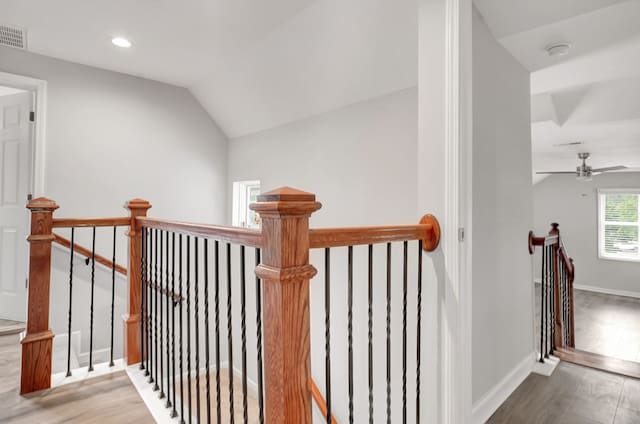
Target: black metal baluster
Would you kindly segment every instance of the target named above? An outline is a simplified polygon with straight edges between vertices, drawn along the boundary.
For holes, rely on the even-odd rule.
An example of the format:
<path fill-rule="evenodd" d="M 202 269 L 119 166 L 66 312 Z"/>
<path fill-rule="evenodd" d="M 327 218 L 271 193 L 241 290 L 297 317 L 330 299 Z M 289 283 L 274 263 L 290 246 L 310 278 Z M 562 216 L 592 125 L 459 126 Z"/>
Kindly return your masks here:
<path fill-rule="evenodd" d="M 159 362 L 159 369 L 160 371 L 157 380 L 159 380 L 160 388 L 159 398 L 162 399 L 165 397 L 164 389 L 163 344 L 163 295 L 164 257 L 164 231 L 160 231 L 160 237 L 159 242 L 160 246 L 159 267 L 159 279 L 156 285 L 159 298 L 159 307 L 157 314 L 159 317 L 159 348 L 158 352 Z"/>
<path fill-rule="evenodd" d="M 74 249 L 74 229 L 72 226 L 71 231 L 70 260 L 69 283 L 69 300 L 68 323 L 68 332 L 67 349 L 68 353 L 67 358 L 67 371 L 66 376 L 68 377 L 72 375 L 70 367 L 71 348 L 72 326 L 72 303 L 73 281 L 73 271 Z"/>
<path fill-rule="evenodd" d="M 544 362 L 544 359 L 546 347 L 546 314 L 547 310 L 546 307 L 546 288 L 548 280 L 547 267 L 547 257 L 548 249 L 546 245 L 543 248 L 543 269 L 541 289 L 541 362 Z"/>
<path fill-rule="evenodd" d="M 417 319 L 416 350 L 417 348 L 416 357 L 416 424 L 420 424 L 420 409 L 421 401 L 420 403 L 421 383 L 421 324 L 422 302 L 422 261 L 423 255 L 422 240 L 418 240 L 418 258 L 417 295 Z"/>
<path fill-rule="evenodd" d="M 402 353 L 403 357 L 402 362 L 402 404 L 403 408 L 402 411 L 403 423 L 406 424 L 407 420 L 407 308 L 408 286 L 408 241 L 404 241 L 403 246 L 403 326 Z"/>
<path fill-rule="evenodd" d="M 386 403 L 387 423 L 391 424 L 391 243 L 387 243 L 387 258 L 386 299 L 386 377 L 387 383 L 386 392 Z"/>
<path fill-rule="evenodd" d="M 241 344 L 242 366 L 242 380 L 243 402 L 243 412 L 244 424 L 248 424 L 248 412 L 247 381 L 247 368 L 246 345 L 246 310 L 245 303 L 246 299 L 245 288 L 246 283 L 245 266 L 246 257 L 245 256 L 245 245 L 240 245 L 240 275 L 241 279 L 240 286 L 241 314 Z"/>
<path fill-rule="evenodd" d="M 111 314 L 110 327 L 110 359 L 109 366 L 112 367 L 114 366 L 114 313 L 115 291 L 115 281 L 116 247 L 116 232 L 117 228 L 115 225 L 113 228 L 113 244 L 112 267 L 112 279 L 111 302 Z"/>
<path fill-rule="evenodd" d="M 177 303 L 176 299 L 175 284 L 175 233 L 172 233 L 171 266 L 171 297 L 172 301 L 171 316 L 171 325 L 172 365 L 172 388 L 173 408 L 171 412 L 171 417 L 173 418 L 177 416 L 176 403 L 177 403 L 176 392 L 176 371 L 175 332 L 175 311 Z"/>
<path fill-rule="evenodd" d="M 368 396 L 369 402 L 369 423 L 373 424 L 373 415 L 374 411 L 373 400 L 373 245 L 368 245 L 368 384 L 369 392 Z"/>
<path fill-rule="evenodd" d="M 95 247 L 96 231 L 96 227 L 91 227 L 93 228 L 92 235 L 93 233 L 92 242 L 92 255 L 91 262 L 92 266 L 91 271 L 91 287 L 90 310 L 90 335 L 89 358 L 89 364 L 88 371 L 93 371 L 93 364 L 92 360 L 93 356 L 93 334 L 94 312 L 95 273 Z"/>
<path fill-rule="evenodd" d="M 552 255 L 552 264 L 551 268 L 552 278 L 551 276 L 550 301 L 551 329 L 550 348 L 550 354 L 553 354 L 555 347 L 555 326 L 556 314 L 555 305 L 556 287 L 555 283 L 557 264 L 557 255 L 558 251 L 555 247 L 551 249 Z"/>
<path fill-rule="evenodd" d="M 235 420 L 234 413 L 234 391 L 233 358 L 232 331 L 232 292 L 231 269 L 231 247 L 230 243 L 226 244 L 227 258 L 227 319 L 228 327 L 227 325 L 228 349 L 228 357 L 229 367 L 228 369 L 229 385 L 230 415 L 230 423 L 234 424 Z"/>
<path fill-rule="evenodd" d="M 154 304 L 152 312 L 154 327 L 154 382 L 153 391 L 159 391 L 158 380 L 159 379 L 158 372 L 158 302 L 158 259 L 159 261 L 158 252 L 158 231 L 156 228 L 154 232 L 155 233 L 154 238 L 155 242 L 154 247 L 154 279 L 152 287 L 153 288 Z"/>
<path fill-rule="evenodd" d="M 148 243 L 147 252 L 149 260 L 147 275 L 147 321 L 146 325 L 147 329 L 147 359 L 148 363 L 146 372 L 149 377 L 148 382 L 150 383 L 154 382 L 153 373 L 153 342 L 152 338 L 153 330 L 153 291 L 152 286 L 154 274 L 154 230 L 149 228 L 148 235 L 149 238 Z"/>
<path fill-rule="evenodd" d="M 211 424 L 211 410 L 210 387 L 210 349 L 209 326 L 209 268 L 208 239 L 204 238 L 204 313 L 205 335 L 205 357 L 206 379 L 206 410 L 207 424 Z"/>
<path fill-rule="evenodd" d="M 196 422 L 199 423 L 201 414 L 200 413 L 201 402 L 200 401 L 200 386 L 199 363 L 199 287 L 199 241 L 198 237 L 194 237 L 194 306 L 195 339 L 195 380 L 196 402 Z"/>
<path fill-rule="evenodd" d="M 353 388 L 353 373 L 354 369 L 353 358 L 353 284 L 353 246 L 348 246 L 348 393 L 349 399 L 348 403 L 349 409 L 349 423 L 354 424 L 354 412 L 353 397 L 354 393 Z"/>
<path fill-rule="evenodd" d="M 546 344 L 545 349 L 545 357 L 548 358 L 551 348 L 551 333 L 553 325 L 552 319 L 551 308 L 551 293 L 553 281 L 553 276 L 552 272 L 553 266 L 553 257 L 552 252 L 553 246 L 549 246 L 548 251 L 548 261 L 547 259 L 548 267 L 548 286 L 546 290 L 547 297 L 546 301 L 547 309 L 546 317 L 547 323 Z"/>
<path fill-rule="evenodd" d="M 171 396 L 171 370 L 170 353 L 171 355 L 170 346 L 170 324 L 169 320 L 170 314 L 170 306 L 172 303 L 171 292 L 169 289 L 170 274 L 169 261 L 169 233 L 166 231 L 165 244 L 165 285 L 164 289 L 166 308 L 165 310 L 166 352 L 167 388 L 166 392 L 167 400 L 165 404 L 166 409 L 172 407 Z"/>
<path fill-rule="evenodd" d="M 221 424 L 221 394 L 220 371 L 220 323 L 219 317 L 220 313 L 219 306 L 219 288 L 220 284 L 219 275 L 219 241 L 214 241 L 214 252 L 215 256 L 214 267 L 215 276 L 214 281 L 214 297 L 215 339 L 216 371 L 216 412 L 217 424 Z"/>
<path fill-rule="evenodd" d="M 179 363 L 180 385 L 180 423 L 185 424 L 184 415 L 184 402 L 183 363 L 183 306 L 184 300 L 182 296 L 183 278 L 183 242 L 182 233 L 179 236 L 179 279 L 178 277 L 179 293 Z"/>
<path fill-rule="evenodd" d="M 187 328 L 187 392 L 189 411 L 188 422 L 191 424 L 192 420 L 192 400 L 191 361 L 191 346 L 190 323 L 191 308 L 190 307 L 190 236 L 186 236 L 186 290 L 187 310 L 186 314 Z"/>
<path fill-rule="evenodd" d="M 140 332 L 141 354 L 140 370 L 145 370 L 145 336 L 146 338 L 145 329 L 145 321 L 146 319 L 145 312 L 146 275 L 146 228 L 141 226 L 141 268 L 140 272 L 141 286 L 140 299 L 141 297 L 140 314 Z"/>
<path fill-rule="evenodd" d="M 326 415 L 326 423 L 331 424 L 332 407 L 331 394 L 331 366 L 330 343 L 330 248 L 325 248 L 325 327 L 325 380 L 326 402 L 326 406 L 327 410 Z"/>
<path fill-rule="evenodd" d="M 256 313 L 257 361 L 258 396 L 259 412 L 259 424 L 264 424 L 264 410 L 263 381 L 263 370 L 262 347 L 262 305 L 261 282 L 257 274 L 255 279 L 256 289 Z M 257 267 L 261 261 L 261 252 L 259 248 L 256 248 L 255 253 L 255 266 Z"/>

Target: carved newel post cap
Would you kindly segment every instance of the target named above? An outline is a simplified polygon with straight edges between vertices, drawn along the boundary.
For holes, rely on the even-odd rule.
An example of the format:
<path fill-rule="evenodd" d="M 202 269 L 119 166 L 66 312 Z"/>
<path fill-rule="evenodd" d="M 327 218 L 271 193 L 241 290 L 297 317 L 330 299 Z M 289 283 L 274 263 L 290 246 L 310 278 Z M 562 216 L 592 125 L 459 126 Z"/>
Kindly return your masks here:
<path fill-rule="evenodd" d="M 554 231 L 557 231 L 559 227 L 559 223 L 554 223 L 556 222 L 552 223 L 551 222 L 551 226 Z"/>
<path fill-rule="evenodd" d="M 263 193 L 257 197 L 258 202 L 250 205 L 250 209 L 262 214 L 275 212 L 279 214 L 294 215 L 307 215 L 321 208 L 321 203 L 315 201 L 315 194 L 310 193 L 289 187 L 283 187 Z"/>
<path fill-rule="evenodd" d="M 135 198 L 131 200 L 130 200 L 125 203 L 124 208 L 132 210 L 133 209 L 138 209 L 147 210 L 151 208 L 152 206 L 149 202 L 143 199 Z"/>
<path fill-rule="evenodd" d="M 43 197 L 32 199 L 27 203 L 26 208 L 32 210 L 53 211 L 59 208 L 56 202 L 50 199 Z"/>

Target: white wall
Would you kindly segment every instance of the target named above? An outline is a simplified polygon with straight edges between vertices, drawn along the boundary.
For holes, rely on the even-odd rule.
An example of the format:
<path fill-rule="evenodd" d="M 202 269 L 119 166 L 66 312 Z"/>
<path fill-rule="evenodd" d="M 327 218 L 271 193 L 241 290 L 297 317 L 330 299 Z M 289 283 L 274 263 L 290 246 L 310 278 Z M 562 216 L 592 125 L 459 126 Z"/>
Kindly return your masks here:
<path fill-rule="evenodd" d="M 151 216 L 223 224 L 226 211 L 227 139 L 209 116 L 186 89 L 7 48 L 0 47 L 0 71 L 47 80 L 47 110 L 45 196 L 52 198 L 60 205 L 54 216 L 124 216 L 129 213 L 122 207 L 126 200 L 139 197 L 149 200 L 154 207 L 149 211 Z M 51 325 L 55 333 L 66 333 L 68 274 L 68 253 L 56 250 L 53 255 Z M 102 348 L 108 345 L 108 322 L 111 285 L 110 274 L 98 266 L 96 286 L 96 330 L 95 348 Z M 76 260 L 76 277 L 74 299 L 74 329 L 83 329 L 83 348 L 88 348 L 88 267 Z M 120 346 L 121 330 L 120 317 L 126 294 L 126 282 L 117 276 L 116 287 L 116 346 Z M 109 229 L 98 233 L 97 252 L 111 258 L 111 234 Z M 118 236 L 118 263 L 126 265 L 126 238 L 121 230 Z M 77 230 L 76 241 L 90 248 L 90 230 Z M 60 230 L 61 234 L 69 238 L 68 231 Z"/>
<path fill-rule="evenodd" d="M 640 263 L 598 259 L 597 210 L 597 188 L 640 188 L 640 173 L 609 173 L 595 176 L 591 182 L 581 182 L 571 175 L 552 175 L 534 186 L 534 230 L 538 235 L 546 234 L 549 230 L 551 222 L 558 222 L 564 244 L 576 267 L 576 277 L 574 284 L 588 286 L 611 291 L 631 292 L 640 296 Z M 540 270 L 536 266 L 536 274 L 539 278 Z"/>
<path fill-rule="evenodd" d="M 260 180 L 263 191 L 282 186 L 290 186 L 315 193 L 324 207 L 312 216 L 312 223 L 316 226 L 384 225 L 394 222 L 416 222 L 416 166 L 415 159 L 417 132 L 417 90 L 413 88 L 401 91 L 321 115 L 255 134 L 230 140 L 229 145 L 229 174 L 228 195 L 233 181 Z"/>
<path fill-rule="evenodd" d="M 493 37 L 478 14 L 474 14 L 473 25 L 473 151 L 473 401 L 478 402 L 533 351 L 532 318 L 531 262 L 526 247 L 526 237 L 532 222 L 531 149 L 529 83 L 529 74 Z"/>

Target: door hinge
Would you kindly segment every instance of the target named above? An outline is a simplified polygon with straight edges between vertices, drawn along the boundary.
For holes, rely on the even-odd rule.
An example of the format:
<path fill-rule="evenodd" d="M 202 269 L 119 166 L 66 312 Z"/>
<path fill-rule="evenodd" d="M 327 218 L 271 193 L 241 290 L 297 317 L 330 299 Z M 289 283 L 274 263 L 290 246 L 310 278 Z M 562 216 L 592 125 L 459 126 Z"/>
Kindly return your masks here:
<path fill-rule="evenodd" d="M 29 201 L 33 199 L 33 194 L 31 193 L 30 192 L 27 196 L 27 201 Z"/>
<path fill-rule="evenodd" d="M 28 287 L 28 278 L 25 278 L 25 289 L 29 288 Z"/>
<path fill-rule="evenodd" d="M 34 111 L 30 111 L 29 116 L 29 121 L 31 122 L 35 122 L 35 113 Z"/>
<path fill-rule="evenodd" d="M 458 238 L 459 242 L 464 242 L 465 238 L 465 229 L 462 227 L 458 229 Z"/>

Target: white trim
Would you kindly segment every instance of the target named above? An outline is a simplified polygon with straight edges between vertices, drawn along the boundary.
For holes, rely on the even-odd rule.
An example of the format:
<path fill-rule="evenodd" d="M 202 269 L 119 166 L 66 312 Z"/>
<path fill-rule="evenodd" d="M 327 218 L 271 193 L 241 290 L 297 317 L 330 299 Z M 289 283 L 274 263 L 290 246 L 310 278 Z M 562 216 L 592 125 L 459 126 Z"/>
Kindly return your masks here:
<path fill-rule="evenodd" d="M 472 379 L 472 287 L 471 283 L 472 245 L 471 241 L 472 191 L 472 18 L 472 0 L 446 0 L 445 45 L 445 201 L 444 250 L 445 264 L 452 293 L 445 295 L 445 316 L 442 323 L 443 363 L 443 423 L 468 423 L 472 415 L 472 387 L 469 383 Z M 458 239 L 458 228 L 465 228 L 466 239 L 462 244 Z"/>
<path fill-rule="evenodd" d="M 482 424 L 486 422 L 491 416 L 517 388 L 526 378 L 532 371 L 537 355 L 535 352 L 526 355 L 521 362 L 516 365 L 506 376 L 473 405 L 472 420 L 473 423 Z"/>
<path fill-rule="evenodd" d="M 45 181 L 46 149 L 46 115 L 47 93 L 47 82 L 43 80 L 28 77 L 4 72 L 0 72 L 0 84 L 23 89 L 31 91 L 36 93 L 35 112 L 36 117 L 35 128 L 35 136 L 33 139 L 33 160 L 31 174 L 31 185 L 30 190 L 34 197 L 44 196 L 46 190 Z"/>
<path fill-rule="evenodd" d="M 598 259 L 612 261 L 633 262 L 640 263 L 640 256 L 632 257 L 618 256 L 614 254 L 607 254 L 604 250 L 604 243 L 605 237 L 604 230 L 605 224 L 604 226 L 605 205 L 602 198 L 608 194 L 631 194 L 640 195 L 640 189 L 636 188 L 598 188 L 597 192 L 597 253 Z M 633 223 L 619 223 L 621 225 L 636 226 L 640 231 L 640 222 Z M 609 220 L 609 225 L 616 225 L 617 223 L 613 223 Z"/>
<path fill-rule="evenodd" d="M 125 370 L 126 367 L 123 359 L 114 360 L 114 366 L 110 367 L 108 362 L 99 363 L 94 365 L 94 370 L 90 372 L 88 371 L 88 367 L 83 367 L 72 370 L 72 376 L 68 377 L 66 375 L 66 371 L 58 373 L 52 375 L 51 382 L 51 387 L 57 387 L 102 376 L 111 374 Z"/>
<path fill-rule="evenodd" d="M 574 289 L 610 295 L 620 296 L 634 298 L 640 298 L 640 292 L 637 292 L 621 290 L 604 288 L 589 285 L 573 284 Z"/>
<path fill-rule="evenodd" d="M 539 362 L 539 360 L 536 360 L 533 367 L 532 372 L 538 374 L 545 376 L 551 376 L 559 364 L 560 363 L 560 359 L 552 355 L 547 358 L 545 358 L 543 363 Z M 539 358 L 540 354 L 538 351 L 536 354 L 536 358 Z"/>

